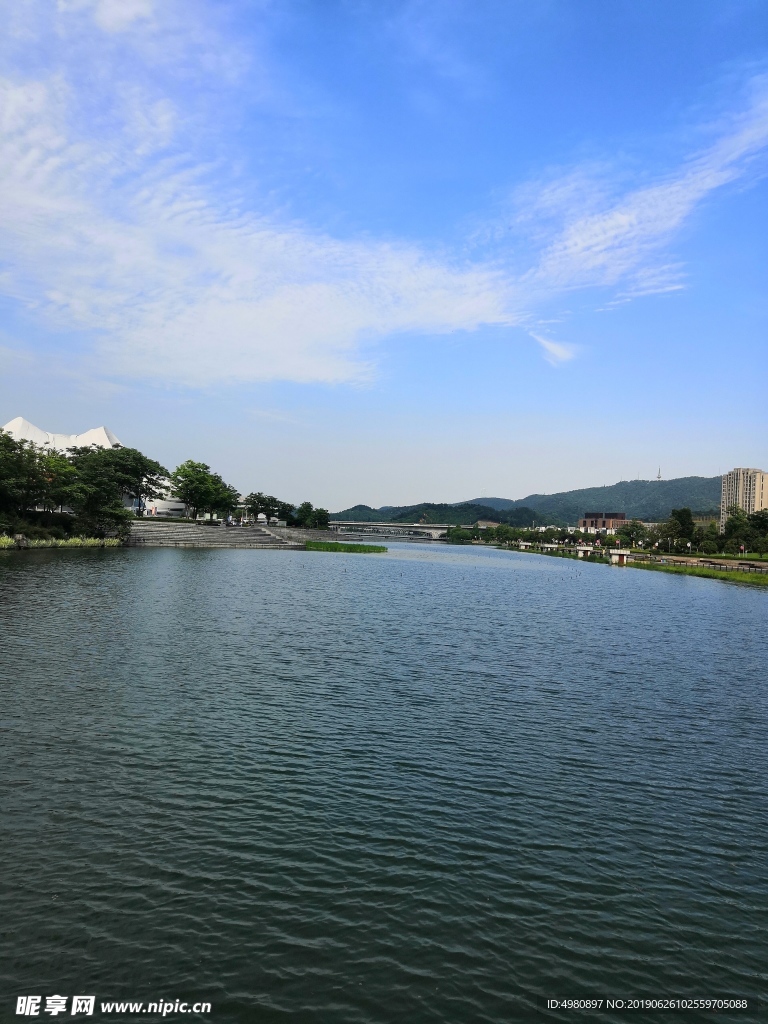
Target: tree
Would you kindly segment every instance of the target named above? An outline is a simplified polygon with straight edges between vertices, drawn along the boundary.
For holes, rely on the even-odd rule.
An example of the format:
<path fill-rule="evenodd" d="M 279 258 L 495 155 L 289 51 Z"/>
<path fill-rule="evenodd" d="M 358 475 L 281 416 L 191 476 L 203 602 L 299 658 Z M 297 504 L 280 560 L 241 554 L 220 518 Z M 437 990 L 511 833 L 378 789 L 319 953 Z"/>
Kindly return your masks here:
<path fill-rule="evenodd" d="M 46 483 L 45 493 L 42 503 L 47 512 L 66 506 L 70 507 L 73 493 L 77 479 L 77 471 L 71 460 L 64 454 L 57 451 L 47 451 L 43 458 L 43 472 Z"/>
<path fill-rule="evenodd" d="M 123 463 L 112 457 L 116 450 L 91 447 L 70 449 L 69 458 L 74 471 L 70 485 L 67 489 L 67 500 L 86 531 L 101 534 L 117 531 L 124 532 L 133 512 L 125 507 L 123 497 L 126 492 L 126 485 L 130 480 Z"/>
<path fill-rule="evenodd" d="M 647 529 L 644 523 L 636 519 L 634 519 L 621 526 L 617 532 L 620 542 L 624 545 L 631 547 L 637 546 L 647 536 Z"/>
<path fill-rule="evenodd" d="M 321 508 L 315 508 L 313 515 L 313 526 L 317 529 L 328 529 L 330 514 L 328 510 Z"/>
<path fill-rule="evenodd" d="M 46 490 L 46 482 L 43 459 L 44 453 L 30 442 L 14 440 L 10 434 L 0 431 L 0 511 L 13 516 L 23 516 L 25 512 L 43 502 Z"/>
<path fill-rule="evenodd" d="M 207 510 L 212 514 L 215 512 L 225 515 L 233 513 L 237 508 L 240 502 L 240 494 L 234 486 L 226 484 L 218 474 L 214 474 L 214 491 L 212 500 Z"/>
<path fill-rule="evenodd" d="M 165 490 L 164 479 L 169 472 L 157 462 L 149 458 L 136 449 L 121 447 L 109 449 L 92 446 L 70 450 L 69 458 L 79 479 L 85 474 L 90 480 L 100 476 L 105 480 L 109 479 L 119 491 L 121 504 L 125 495 L 138 502 L 140 507 L 147 500 L 161 496 Z"/>
<path fill-rule="evenodd" d="M 750 525 L 748 516 L 744 510 L 739 506 L 734 505 L 728 508 L 727 513 L 728 518 L 726 520 L 724 533 L 727 540 L 736 537 L 742 538 L 745 535 Z"/>
<path fill-rule="evenodd" d="M 215 498 L 215 481 L 208 465 L 194 460 L 187 460 L 176 468 L 170 478 L 173 492 L 192 512 L 192 518 L 197 518 L 198 514 L 209 508 L 211 503 Z"/>
<path fill-rule="evenodd" d="M 293 524 L 295 508 L 292 503 L 280 501 L 279 500 L 276 514 L 279 519 L 284 521 L 289 525 Z"/>
<path fill-rule="evenodd" d="M 274 496 L 266 495 L 262 492 L 255 492 L 246 496 L 244 500 L 244 504 L 249 514 L 256 517 L 260 514 L 264 514 L 268 520 L 273 517 L 277 516 L 279 508 L 281 504 Z"/>
<path fill-rule="evenodd" d="M 669 519 L 676 522 L 679 527 L 678 536 L 687 541 L 692 539 L 695 526 L 691 510 L 690 508 L 684 507 L 679 509 L 672 509 Z"/>
<path fill-rule="evenodd" d="M 197 518 L 200 513 L 216 513 L 229 514 L 237 508 L 240 498 L 239 492 L 231 485 L 226 484 L 219 474 L 212 473 L 209 466 L 203 463 L 187 460 L 178 467 L 171 476 L 171 485 L 175 494 L 193 513 L 193 518 Z"/>
<path fill-rule="evenodd" d="M 311 528 L 314 524 L 314 508 L 310 502 L 306 501 L 299 505 L 294 514 L 294 518 L 297 525 L 306 528 Z"/>
<path fill-rule="evenodd" d="M 107 450 L 109 459 L 122 486 L 125 494 L 138 501 L 140 508 L 149 500 L 161 497 L 165 494 L 168 471 L 156 461 L 149 458 L 136 449 L 123 447 Z"/>

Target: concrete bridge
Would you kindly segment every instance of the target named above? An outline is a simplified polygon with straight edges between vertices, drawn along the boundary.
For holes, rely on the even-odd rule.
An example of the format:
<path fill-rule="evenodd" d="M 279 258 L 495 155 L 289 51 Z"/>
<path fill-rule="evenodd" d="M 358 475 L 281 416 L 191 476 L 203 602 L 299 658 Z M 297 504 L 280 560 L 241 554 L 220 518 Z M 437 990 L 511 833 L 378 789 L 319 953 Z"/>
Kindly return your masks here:
<path fill-rule="evenodd" d="M 424 541 L 439 540 L 445 540 L 448 529 L 455 528 L 450 524 L 413 524 L 381 522 L 330 521 L 329 526 L 330 530 L 340 534 L 373 535 L 380 537 L 388 537 L 394 540 L 420 540 Z M 465 526 L 464 529 L 472 529 L 472 526 Z"/>

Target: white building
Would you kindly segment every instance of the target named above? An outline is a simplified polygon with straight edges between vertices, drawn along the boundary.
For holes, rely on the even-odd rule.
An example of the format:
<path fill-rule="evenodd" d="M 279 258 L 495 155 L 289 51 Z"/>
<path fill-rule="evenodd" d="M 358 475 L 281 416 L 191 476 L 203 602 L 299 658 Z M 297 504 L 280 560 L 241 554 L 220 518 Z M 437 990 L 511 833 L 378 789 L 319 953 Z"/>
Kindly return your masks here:
<path fill-rule="evenodd" d="M 21 440 L 30 442 L 39 447 L 64 452 L 71 448 L 95 445 L 102 448 L 122 447 L 121 443 L 109 429 L 103 426 L 90 429 L 81 434 L 70 434 L 50 433 L 39 428 L 20 416 L 13 419 L 3 426 L 2 430 L 10 434 L 17 441 Z"/>
<path fill-rule="evenodd" d="M 47 432 L 19 416 L 4 425 L 1 429 L 10 434 L 14 439 L 30 442 L 40 448 L 65 452 L 71 448 L 95 446 L 102 448 L 124 447 L 118 439 L 105 425 L 90 429 L 81 434 L 64 434 Z M 183 516 L 186 510 L 183 503 L 174 497 L 170 490 L 170 482 L 165 479 L 162 497 L 146 502 L 145 514 L 163 516 Z M 125 505 L 138 511 L 139 501 L 127 496 L 123 499 Z"/>
<path fill-rule="evenodd" d="M 736 468 L 722 476 L 720 515 L 720 533 L 724 532 L 728 516 L 728 509 L 734 506 L 738 506 L 748 514 L 768 509 L 768 473 L 762 470 L 751 468 Z"/>

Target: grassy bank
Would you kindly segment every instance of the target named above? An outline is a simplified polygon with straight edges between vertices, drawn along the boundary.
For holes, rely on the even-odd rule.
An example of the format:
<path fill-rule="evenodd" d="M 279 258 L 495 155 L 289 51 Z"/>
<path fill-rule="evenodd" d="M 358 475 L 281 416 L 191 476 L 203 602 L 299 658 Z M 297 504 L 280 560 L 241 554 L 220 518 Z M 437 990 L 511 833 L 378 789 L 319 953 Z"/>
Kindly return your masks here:
<path fill-rule="evenodd" d="M 382 553 L 388 550 L 386 546 L 364 544 L 315 541 L 308 540 L 306 543 L 306 551 L 313 551 L 340 552 L 353 553 Z"/>
<path fill-rule="evenodd" d="M 693 576 L 730 582 L 751 584 L 764 587 L 768 586 L 768 574 L 751 573 L 737 570 L 725 571 L 696 566 L 688 566 L 641 562 L 630 562 L 629 567 L 675 574 Z"/>
<path fill-rule="evenodd" d="M 71 537 L 64 539 L 55 538 L 45 539 L 30 539 L 21 546 L 25 549 L 56 548 L 82 548 L 115 547 L 122 546 L 122 541 L 116 538 L 107 538 Z M 16 541 L 11 537 L 0 534 L 0 550 L 17 549 Z"/>

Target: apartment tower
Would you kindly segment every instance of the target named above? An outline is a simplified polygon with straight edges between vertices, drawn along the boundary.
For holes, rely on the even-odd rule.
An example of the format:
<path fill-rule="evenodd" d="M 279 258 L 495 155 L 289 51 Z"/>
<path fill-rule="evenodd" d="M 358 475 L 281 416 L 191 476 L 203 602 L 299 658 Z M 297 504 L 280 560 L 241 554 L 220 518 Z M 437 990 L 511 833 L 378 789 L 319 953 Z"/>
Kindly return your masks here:
<path fill-rule="evenodd" d="M 759 469 L 749 468 L 737 468 L 723 475 L 722 479 L 720 517 L 720 533 L 724 532 L 725 526 L 728 516 L 727 510 L 734 505 L 741 508 L 748 514 L 768 508 L 768 473 Z"/>

